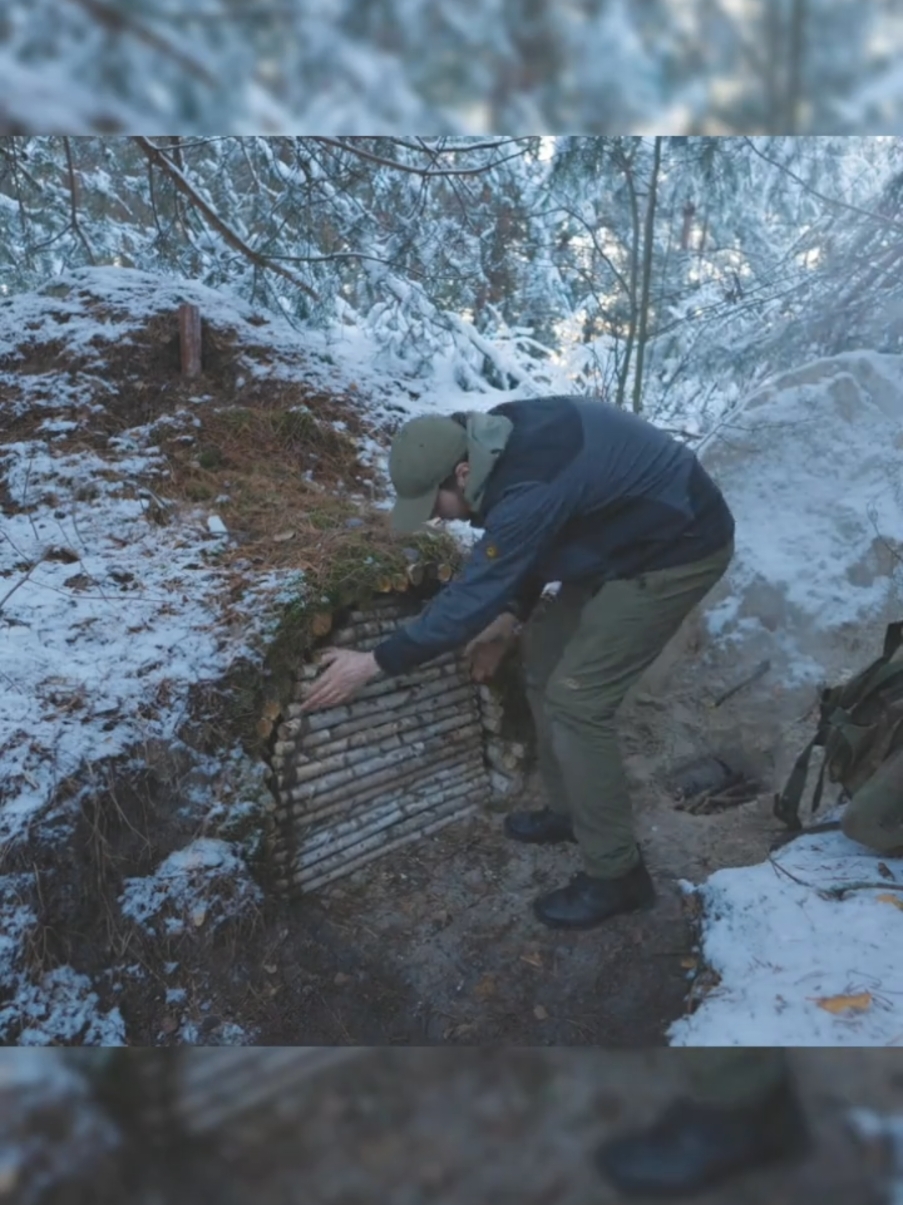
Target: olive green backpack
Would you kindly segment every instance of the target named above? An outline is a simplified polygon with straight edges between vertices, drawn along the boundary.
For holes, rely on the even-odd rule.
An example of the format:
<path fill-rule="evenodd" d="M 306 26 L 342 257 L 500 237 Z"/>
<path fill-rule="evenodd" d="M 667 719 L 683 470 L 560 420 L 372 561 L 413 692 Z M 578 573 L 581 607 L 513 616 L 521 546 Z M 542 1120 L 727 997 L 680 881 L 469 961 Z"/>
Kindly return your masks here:
<path fill-rule="evenodd" d="M 816 812 L 821 802 L 825 777 L 832 783 L 839 783 L 848 796 L 855 794 L 892 752 L 903 746 L 903 621 L 887 626 L 882 656 L 843 685 L 825 689 L 821 694 L 819 722 L 816 734 L 797 759 L 783 792 L 775 797 L 774 816 L 796 832 L 802 828 L 799 812 L 813 749 L 817 746 L 825 750 L 812 801 L 812 813 Z"/>

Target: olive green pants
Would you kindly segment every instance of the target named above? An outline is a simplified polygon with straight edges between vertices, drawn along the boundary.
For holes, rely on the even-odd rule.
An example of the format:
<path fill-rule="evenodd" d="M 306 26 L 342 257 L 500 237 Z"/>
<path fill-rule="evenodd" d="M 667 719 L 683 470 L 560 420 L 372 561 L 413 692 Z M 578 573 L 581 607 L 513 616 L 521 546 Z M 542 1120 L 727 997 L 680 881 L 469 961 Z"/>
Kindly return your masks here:
<path fill-rule="evenodd" d="M 657 657 L 691 611 L 723 575 L 733 554 L 733 542 L 717 553 L 687 565 L 646 573 L 634 579 L 608 582 L 595 594 L 583 587 L 563 585 L 559 594 L 527 624 L 523 640 L 525 683 L 536 730 L 539 768 L 551 808 L 570 816 L 588 874 L 612 879 L 626 873 L 638 862 L 639 853 L 634 836 L 630 801 L 616 733 L 615 715 L 626 694 Z"/>
<path fill-rule="evenodd" d="M 784 1049 L 767 1047 L 694 1047 L 680 1049 L 681 1061 L 685 1060 L 689 1094 L 694 1099 L 707 1104 L 719 1104 L 729 1108 L 755 1103 L 769 1095 L 790 1073 Z"/>
<path fill-rule="evenodd" d="M 843 815 L 842 830 L 848 838 L 886 855 L 893 853 L 903 855 L 903 747 L 884 762 L 864 785 L 854 794 Z"/>

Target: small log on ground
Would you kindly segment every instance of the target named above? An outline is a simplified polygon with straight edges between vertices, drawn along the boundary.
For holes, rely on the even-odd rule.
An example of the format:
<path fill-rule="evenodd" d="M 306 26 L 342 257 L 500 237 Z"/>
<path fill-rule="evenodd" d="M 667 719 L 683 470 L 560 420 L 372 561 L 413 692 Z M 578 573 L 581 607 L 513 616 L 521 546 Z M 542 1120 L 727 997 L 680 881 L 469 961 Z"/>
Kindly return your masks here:
<path fill-rule="evenodd" d="M 178 318 L 182 376 L 191 379 L 200 375 L 202 367 L 201 318 L 199 307 L 189 304 L 181 304 L 178 313 Z"/>

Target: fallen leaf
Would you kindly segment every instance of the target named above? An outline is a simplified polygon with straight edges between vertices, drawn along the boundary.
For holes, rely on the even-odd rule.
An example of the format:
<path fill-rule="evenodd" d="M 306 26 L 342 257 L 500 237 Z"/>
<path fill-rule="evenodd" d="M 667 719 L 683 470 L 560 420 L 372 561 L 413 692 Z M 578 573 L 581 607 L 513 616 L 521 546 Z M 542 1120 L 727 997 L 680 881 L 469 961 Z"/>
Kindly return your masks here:
<path fill-rule="evenodd" d="M 875 897 L 877 901 L 891 904 L 899 909 L 903 910 L 903 897 L 901 897 L 892 893 L 883 893 Z"/>
<path fill-rule="evenodd" d="M 497 990 L 497 980 L 495 975 L 487 973 L 478 981 L 474 988 L 474 995 L 479 999 L 484 1000 L 495 994 Z"/>
<path fill-rule="evenodd" d="M 202 904 L 197 906 L 191 911 L 190 918 L 195 927 L 199 927 L 203 924 L 207 914 L 207 908 L 205 904 Z"/>
<path fill-rule="evenodd" d="M 841 995 L 825 998 L 819 998 L 814 1001 L 821 1008 L 833 1014 L 839 1014 L 846 1011 L 865 1011 L 872 1005 L 872 995 L 866 991 L 858 994 L 848 995 Z"/>
<path fill-rule="evenodd" d="M 529 953 L 520 956 L 521 960 L 536 968 L 541 969 L 543 965 L 542 959 L 540 953 Z"/>
<path fill-rule="evenodd" d="M 685 969 L 696 969 L 698 966 L 698 958 L 694 956 L 685 956 L 681 958 L 680 963 L 681 967 Z"/>
<path fill-rule="evenodd" d="M 276 534 L 272 537 L 272 541 L 276 543 L 286 542 L 294 538 L 295 534 L 296 534 L 294 530 L 288 530 Z"/>
<path fill-rule="evenodd" d="M 263 969 L 269 974 L 276 974 L 278 970 L 277 964 L 264 964 Z"/>
<path fill-rule="evenodd" d="M 878 862 L 876 869 L 879 874 L 884 878 L 889 879 L 894 879 L 895 877 L 893 873 L 884 862 Z"/>
<path fill-rule="evenodd" d="M 344 986 L 352 982 L 352 976 L 338 971 L 334 978 L 334 984 L 339 987 Z"/>
<path fill-rule="evenodd" d="M 163 1033 L 170 1034 L 176 1031 L 179 1027 L 179 1023 L 177 1019 L 171 1016 L 166 1016 L 161 1023 L 160 1027 Z"/>
<path fill-rule="evenodd" d="M 477 1025 L 474 1023 L 462 1023 L 449 1026 L 443 1033 L 443 1039 L 446 1040 L 468 1036 L 477 1030 Z"/>
<path fill-rule="evenodd" d="M 278 700 L 268 700 L 264 705 L 262 711 L 262 716 L 270 720 L 274 720 L 279 717 L 282 711 L 282 706 Z"/>
<path fill-rule="evenodd" d="M 451 913 L 446 908 L 436 913 L 433 918 L 435 924 L 442 928 L 446 927 L 451 922 Z"/>
<path fill-rule="evenodd" d="M 542 1021 L 548 1019 L 549 1014 L 543 1005 L 536 1005 L 533 1010 L 534 1016 L 537 1020 Z"/>

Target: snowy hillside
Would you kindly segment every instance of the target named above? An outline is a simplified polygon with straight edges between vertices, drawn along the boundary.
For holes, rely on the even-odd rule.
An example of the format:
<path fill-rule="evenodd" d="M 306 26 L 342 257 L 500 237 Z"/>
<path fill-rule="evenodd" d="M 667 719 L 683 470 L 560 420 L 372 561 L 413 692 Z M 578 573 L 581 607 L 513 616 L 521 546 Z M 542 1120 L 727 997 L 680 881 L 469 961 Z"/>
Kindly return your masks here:
<path fill-rule="evenodd" d="M 766 658 L 769 672 L 722 711 L 700 721 L 714 726 L 716 739 L 740 746 L 765 781 L 780 791 L 795 757 L 813 734 L 818 687 L 842 680 L 880 655 L 885 624 L 903 616 L 903 359 L 862 352 L 818 361 L 780 377 L 733 412 L 702 449 L 703 460 L 723 486 L 737 518 L 737 553 L 727 577 L 707 601 L 705 666 L 742 682 Z M 721 981 L 695 1013 L 672 1026 L 672 1040 L 678 1044 L 893 1045 L 903 1041 L 903 973 L 897 955 L 903 935 L 903 860 L 879 858 L 836 832 L 800 838 L 774 855 L 774 863 L 718 871 L 696 891 L 703 910 L 702 956 Z M 836 891 L 853 882 L 869 886 L 837 899 Z"/>
<path fill-rule="evenodd" d="M 427 372 L 416 377 L 354 326 L 304 331 L 218 291 L 147 273 L 106 268 L 69 273 L 38 291 L 0 298 L 0 681 L 0 841 L 0 901 L 8 921 L 0 941 L 0 1042 L 17 1044 L 252 1043 L 277 991 L 269 980 L 289 922 L 272 916 L 260 859 L 270 800 L 262 760 L 243 736 L 257 718 L 266 649 L 287 601 L 309 591 L 314 556 L 330 557 L 329 522 L 351 531 L 387 505 L 385 450 L 392 427 L 408 413 L 488 407 L 517 392 L 462 390 L 461 346 L 452 341 Z M 851 353 L 800 367 L 756 394 L 707 436 L 702 453 L 737 515 L 737 557 L 706 606 L 697 646 L 669 659 L 659 727 L 679 743 L 742 754 L 765 786 L 758 800 L 724 819 L 740 835 L 766 820 L 771 794 L 810 732 L 816 687 L 869 661 L 878 651 L 883 622 L 900 616 L 900 534 L 903 530 L 903 362 L 898 356 Z M 875 891 L 826 902 L 818 891 L 867 876 L 870 858 L 839 835 L 804 839 L 775 855 L 787 875 L 767 864 L 719 870 L 700 886 L 703 961 L 721 981 L 671 1032 L 673 1042 L 881 1043 L 901 1040 L 903 981 L 888 952 L 898 945 L 903 916 Z M 174 314 L 184 301 L 200 307 L 204 326 L 205 372 L 196 385 L 180 377 Z M 768 658 L 771 670 L 722 709 L 706 709 L 705 700 Z M 308 988 L 285 1009 L 303 1035 Z M 843 994 L 860 998 L 853 1011 L 825 1009 L 819 1002 Z M 645 753 L 649 772 L 666 771 L 674 747 L 664 743 L 659 765 Z M 302 917 L 303 940 L 328 945 Z M 683 829 L 688 849 L 696 839 L 691 818 Z M 567 388 L 563 368 L 549 390 Z"/>

